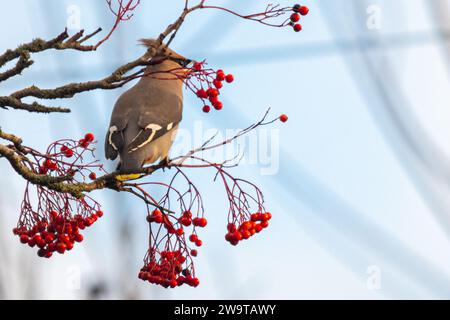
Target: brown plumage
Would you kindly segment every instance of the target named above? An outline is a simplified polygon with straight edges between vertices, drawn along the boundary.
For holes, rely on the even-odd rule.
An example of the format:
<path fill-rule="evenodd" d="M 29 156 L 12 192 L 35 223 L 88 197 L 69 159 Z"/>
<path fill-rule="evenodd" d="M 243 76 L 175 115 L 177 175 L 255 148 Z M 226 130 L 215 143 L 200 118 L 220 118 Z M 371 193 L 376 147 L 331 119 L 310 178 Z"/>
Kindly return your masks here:
<path fill-rule="evenodd" d="M 120 156 L 119 169 L 123 171 L 139 170 L 143 165 L 153 163 L 159 160 L 166 160 L 175 137 L 179 124 L 182 119 L 183 99 L 182 87 L 183 83 L 176 75 L 166 72 L 173 70 L 180 73 L 187 72 L 184 68 L 190 61 L 166 47 L 162 53 L 155 57 L 154 61 L 160 59 L 161 63 L 147 66 L 146 74 L 153 74 L 141 78 L 135 85 L 121 95 L 117 101 L 112 112 L 110 124 L 105 141 L 105 154 L 107 159 L 113 160 Z M 140 41 L 149 48 L 157 46 L 155 40 L 147 39 Z"/>

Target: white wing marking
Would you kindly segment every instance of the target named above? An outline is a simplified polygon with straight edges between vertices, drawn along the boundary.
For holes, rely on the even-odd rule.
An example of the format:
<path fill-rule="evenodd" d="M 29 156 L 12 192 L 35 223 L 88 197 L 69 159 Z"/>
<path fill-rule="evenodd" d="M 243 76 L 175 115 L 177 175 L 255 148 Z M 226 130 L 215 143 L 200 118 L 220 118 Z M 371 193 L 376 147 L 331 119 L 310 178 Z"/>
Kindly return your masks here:
<path fill-rule="evenodd" d="M 150 124 L 144 128 L 147 129 L 151 129 L 152 131 L 152 132 L 146 141 L 139 145 L 137 147 L 130 150 L 129 153 L 133 152 L 144 146 L 149 143 L 153 140 L 153 138 L 158 130 L 162 129 L 162 127 L 156 124 Z"/>
<path fill-rule="evenodd" d="M 117 131 L 118 130 L 117 126 L 112 126 L 111 128 L 110 126 L 109 132 L 109 136 L 108 140 L 110 145 L 114 148 L 113 149 L 117 151 L 118 149 L 112 141 L 112 137 L 113 133 Z"/>

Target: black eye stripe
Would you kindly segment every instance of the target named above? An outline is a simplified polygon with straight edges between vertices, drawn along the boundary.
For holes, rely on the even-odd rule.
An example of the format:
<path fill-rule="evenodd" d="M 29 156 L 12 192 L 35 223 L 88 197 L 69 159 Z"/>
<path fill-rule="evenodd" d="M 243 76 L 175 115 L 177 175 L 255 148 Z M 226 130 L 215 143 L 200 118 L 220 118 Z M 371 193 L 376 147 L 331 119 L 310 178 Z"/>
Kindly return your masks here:
<path fill-rule="evenodd" d="M 191 63 L 191 60 L 187 59 L 183 59 L 177 58 L 169 57 L 169 59 L 179 64 L 180 66 L 185 67 L 190 63 Z"/>

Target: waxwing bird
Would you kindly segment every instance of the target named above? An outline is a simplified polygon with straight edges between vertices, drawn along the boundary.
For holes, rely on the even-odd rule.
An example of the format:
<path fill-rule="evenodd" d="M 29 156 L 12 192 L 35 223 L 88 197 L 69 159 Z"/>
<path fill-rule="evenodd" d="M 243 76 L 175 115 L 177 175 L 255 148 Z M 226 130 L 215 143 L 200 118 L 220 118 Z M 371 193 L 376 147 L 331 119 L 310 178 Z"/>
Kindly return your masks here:
<path fill-rule="evenodd" d="M 123 93 L 117 101 L 112 112 L 110 124 L 105 138 L 105 154 L 107 159 L 115 160 L 119 155 L 120 161 L 117 169 L 121 171 L 139 171 L 144 165 L 154 163 L 159 160 L 166 161 L 180 122 L 182 120 L 183 96 L 182 90 L 183 82 L 174 72 L 187 72 L 187 65 L 192 62 L 167 47 L 161 47 L 153 60 L 160 62 L 148 66 L 143 77 L 131 88 Z M 157 41 L 150 39 L 141 40 L 142 44 L 150 48 L 157 48 Z"/>

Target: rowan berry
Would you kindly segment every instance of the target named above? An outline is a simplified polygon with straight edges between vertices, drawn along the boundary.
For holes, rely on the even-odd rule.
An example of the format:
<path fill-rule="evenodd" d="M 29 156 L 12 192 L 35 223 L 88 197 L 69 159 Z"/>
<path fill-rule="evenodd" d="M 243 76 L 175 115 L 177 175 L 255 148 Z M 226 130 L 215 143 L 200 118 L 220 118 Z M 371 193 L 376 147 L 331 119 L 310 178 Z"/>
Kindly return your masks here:
<path fill-rule="evenodd" d="M 234 76 L 232 74 L 228 74 L 225 79 L 226 82 L 228 83 L 232 83 L 234 80 Z"/>
<path fill-rule="evenodd" d="M 304 16 L 308 14 L 309 12 L 309 8 L 305 6 L 302 6 L 300 7 L 298 12 L 302 15 Z"/>
<path fill-rule="evenodd" d="M 301 15 L 297 13 L 293 13 L 290 17 L 290 20 L 295 23 L 296 22 L 298 22 L 299 21 L 301 16 L 299 16 Z"/>
<path fill-rule="evenodd" d="M 207 105 L 206 105 L 204 105 L 202 109 L 204 111 L 202 112 L 209 113 L 211 109 L 211 107 Z"/>
<path fill-rule="evenodd" d="M 221 89 L 223 87 L 223 83 L 220 81 L 216 79 L 216 80 L 213 81 L 213 85 L 218 89 Z"/>
<path fill-rule="evenodd" d="M 208 98 L 208 95 L 204 89 L 199 89 L 198 91 L 197 89 L 196 95 L 200 98 L 204 99 Z"/>
<path fill-rule="evenodd" d="M 293 26 L 294 31 L 297 32 L 301 31 L 302 29 L 302 28 L 301 24 L 297 23 Z"/>
<path fill-rule="evenodd" d="M 282 114 L 282 116 L 281 114 L 279 118 L 280 120 L 280 121 L 284 123 L 288 121 L 288 116 L 286 114 Z"/>
<path fill-rule="evenodd" d="M 87 133 L 84 138 L 85 141 L 89 142 L 93 142 L 95 138 L 95 136 L 91 133 Z"/>

